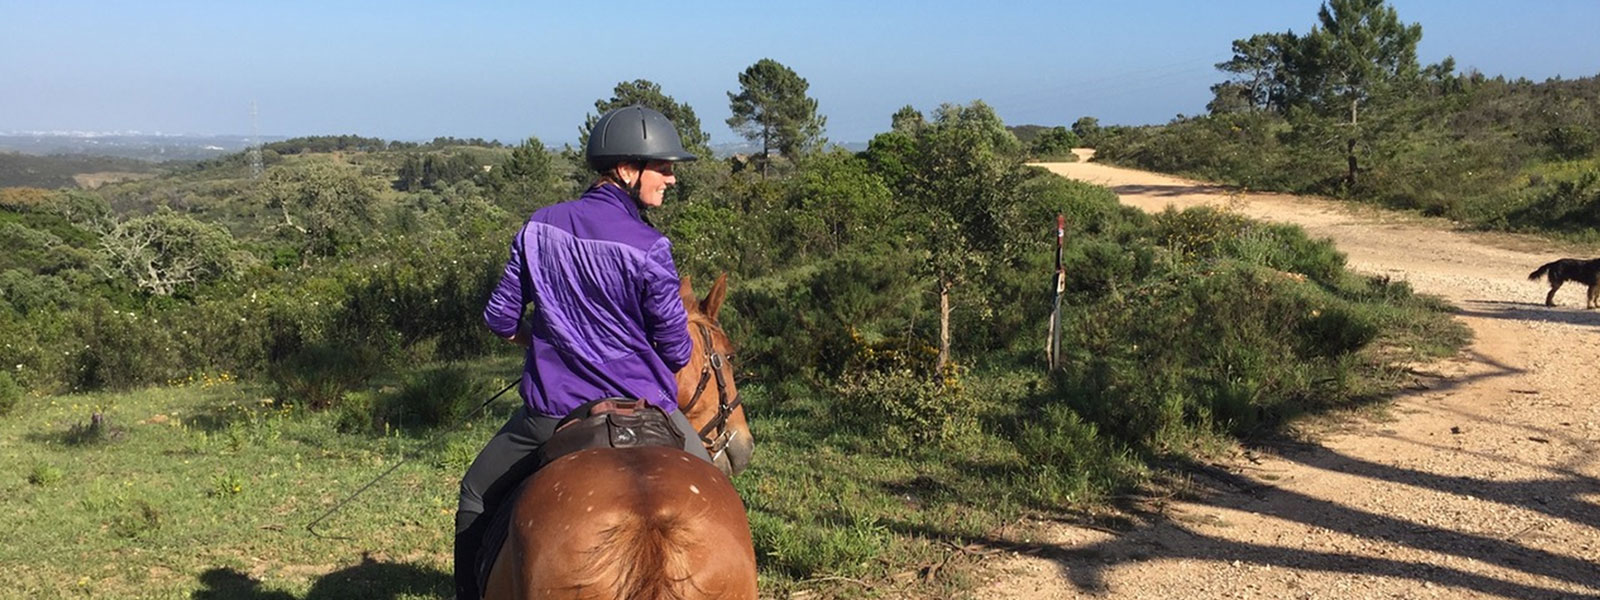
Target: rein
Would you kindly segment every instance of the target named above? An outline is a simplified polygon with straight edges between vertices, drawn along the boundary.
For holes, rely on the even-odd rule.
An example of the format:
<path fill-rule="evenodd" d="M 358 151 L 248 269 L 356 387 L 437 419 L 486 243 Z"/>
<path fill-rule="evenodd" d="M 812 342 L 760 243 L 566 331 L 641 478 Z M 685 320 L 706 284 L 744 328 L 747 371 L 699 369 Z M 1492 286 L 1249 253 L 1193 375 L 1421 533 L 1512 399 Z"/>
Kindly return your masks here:
<path fill-rule="evenodd" d="M 736 432 L 727 427 L 727 421 L 733 411 L 741 405 L 741 398 L 736 394 L 729 400 L 727 392 L 728 385 L 724 371 L 728 364 L 726 358 L 715 350 L 712 340 L 710 328 L 702 323 L 696 323 L 705 347 L 705 359 L 697 386 L 689 402 L 680 409 L 686 416 L 699 401 L 709 382 L 714 377 L 716 381 L 718 405 L 717 414 L 697 433 L 709 453 L 714 459 L 724 451 L 733 438 Z"/>

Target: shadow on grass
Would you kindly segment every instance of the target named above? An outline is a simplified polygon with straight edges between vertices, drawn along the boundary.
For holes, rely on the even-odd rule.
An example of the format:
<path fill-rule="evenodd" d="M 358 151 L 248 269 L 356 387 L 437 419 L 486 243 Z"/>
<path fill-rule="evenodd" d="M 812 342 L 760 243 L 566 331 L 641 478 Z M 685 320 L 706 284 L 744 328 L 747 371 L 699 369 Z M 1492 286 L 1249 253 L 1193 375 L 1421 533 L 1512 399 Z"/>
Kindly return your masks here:
<path fill-rule="evenodd" d="M 205 572 L 198 578 L 205 587 L 191 594 L 191 600 L 222 600 L 229 599 L 252 600 L 297 600 L 293 595 L 286 592 L 263 590 L 261 582 L 242 572 L 229 568 L 216 568 Z"/>
<path fill-rule="evenodd" d="M 371 599 L 390 599 L 424 597 L 435 598 L 447 598 L 453 596 L 453 583 L 450 574 L 437 569 L 412 564 L 381 562 L 364 557 L 361 563 L 328 574 L 317 580 L 302 599 L 286 592 L 263 589 L 261 582 L 247 574 L 231 568 L 216 568 L 203 573 L 199 578 L 204 588 L 191 594 L 191 600 L 338 600 L 354 598 Z"/>

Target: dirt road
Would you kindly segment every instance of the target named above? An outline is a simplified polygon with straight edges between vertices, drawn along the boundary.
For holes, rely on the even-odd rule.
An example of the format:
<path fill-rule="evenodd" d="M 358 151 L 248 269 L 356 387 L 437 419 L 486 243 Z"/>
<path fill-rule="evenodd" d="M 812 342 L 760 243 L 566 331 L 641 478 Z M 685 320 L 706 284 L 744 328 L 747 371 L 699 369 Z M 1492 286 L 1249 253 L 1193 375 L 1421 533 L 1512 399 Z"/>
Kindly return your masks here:
<path fill-rule="evenodd" d="M 1445 298 L 1460 309 L 1458 318 L 1474 331 L 1474 341 L 1460 357 L 1416 367 L 1427 387 L 1401 395 L 1384 418 L 1363 419 L 1336 428 L 1309 445 L 1248 452 L 1195 479 L 1200 499 L 1162 503 L 1137 526 L 1124 530 L 1055 522 L 1023 523 L 1010 532 L 1021 551 L 990 563 L 991 581 L 976 593 L 980 598 L 1266 598 L 1600 598 L 1600 348 L 1600 311 L 1582 311 L 1584 287 L 1570 283 L 1556 295 L 1557 308 L 1543 307 L 1546 285 L 1526 280 L 1529 271 L 1566 253 L 1534 238 L 1456 232 L 1444 223 L 1306 198 L 1267 194 L 1230 195 L 1220 188 L 1155 174 L 1084 163 L 1047 164 L 1052 172 L 1113 188 L 1124 203 L 1148 210 L 1204 204 L 1222 205 L 1254 218 L 1302 225 L 1315 237 L 1332 237 L 1356 270 L 1409 281 L 1416 290 Z"/>

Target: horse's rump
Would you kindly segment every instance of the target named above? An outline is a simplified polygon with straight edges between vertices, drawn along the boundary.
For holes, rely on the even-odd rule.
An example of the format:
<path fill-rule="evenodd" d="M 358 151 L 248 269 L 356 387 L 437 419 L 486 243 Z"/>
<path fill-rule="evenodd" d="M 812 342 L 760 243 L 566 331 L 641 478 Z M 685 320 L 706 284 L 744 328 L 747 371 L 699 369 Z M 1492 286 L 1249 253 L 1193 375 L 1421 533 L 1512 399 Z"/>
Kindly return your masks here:
<path fill-rule="evenodd" d="M 587 449 L 557 460 L 531 476 L 508 505 L 508 533 L 485 589 L 487 598 L 624 598 L 637 599 L 756 598 L 756 568 L 743 504 L 727 477 L 713 466 L 676 448 Z"/>

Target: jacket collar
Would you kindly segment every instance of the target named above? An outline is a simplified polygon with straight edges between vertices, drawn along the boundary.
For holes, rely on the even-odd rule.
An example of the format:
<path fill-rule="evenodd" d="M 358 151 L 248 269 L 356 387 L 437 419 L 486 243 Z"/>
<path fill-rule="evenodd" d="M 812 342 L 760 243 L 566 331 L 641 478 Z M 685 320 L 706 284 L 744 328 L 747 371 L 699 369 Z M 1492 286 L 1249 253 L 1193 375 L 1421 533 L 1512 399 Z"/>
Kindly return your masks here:
<path fill-rule="evenodd" d="M 622 210 L 638 221 L 645 222 L 638 205 L 627 192 L 612 184 L 601 184 L 590 188 L 582 197 L 592 199 L 613 206 Z"/>

